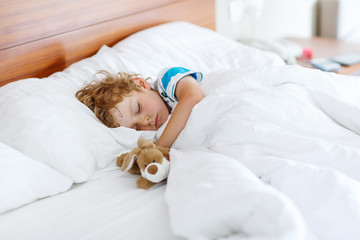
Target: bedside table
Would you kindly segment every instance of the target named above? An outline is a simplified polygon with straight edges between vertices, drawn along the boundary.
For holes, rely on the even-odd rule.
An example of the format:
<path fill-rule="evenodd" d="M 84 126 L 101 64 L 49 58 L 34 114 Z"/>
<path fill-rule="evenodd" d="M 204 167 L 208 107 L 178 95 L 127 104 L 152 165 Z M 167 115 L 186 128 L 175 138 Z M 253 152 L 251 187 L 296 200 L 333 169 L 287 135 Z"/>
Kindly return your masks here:
<path fill-rule="evenodd" d="M 360 52 L 360 43 L 346 43 L 335 39 L 318 37 L 313 37 L 308 39 L 300 38 L 288 37 L 284 39 L 294 42 L 298 44 L 303 47 L 311 48 L 313 51 L 313 58 L 329 58 L 334 57 L 340 54 L 350 52 Z M 360 71 L 360 63 L 349 66 L 344 66 L 336 73 L 348 75 L 353 74 L 358 71 Z M 316 68 L 311 65 L 309 61 L 305 61 L 300 58 L 296 63 L 302 66 L 312 68 Z"/>

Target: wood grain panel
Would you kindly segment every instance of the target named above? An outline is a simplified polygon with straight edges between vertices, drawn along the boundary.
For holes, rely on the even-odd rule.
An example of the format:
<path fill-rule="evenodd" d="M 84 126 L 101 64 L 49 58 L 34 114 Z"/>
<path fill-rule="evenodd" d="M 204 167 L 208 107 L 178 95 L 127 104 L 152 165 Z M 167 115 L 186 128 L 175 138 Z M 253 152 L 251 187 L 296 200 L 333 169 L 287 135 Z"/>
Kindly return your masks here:
<path fill-rule="evenodd" d="M 177 2 L 134 14 L 118 18 L 92 25 L 79 29 L 25 44 L 0 51 L 0 86 L 19 79 L 31 77 L 44 77 L 49 75 L 54 72 L 62 70 L 71 64 L 79 60 L 92 55 L 104 44 L 111 46 L 125 37 L 140 30 L 163 23 L 173 21 L 186 21 L 206 27 L 214 29 L 215 25 L 215 13 L 213 0 L 183 0 Z"/>
<path fill-rule="evenodd" d="M 182 0 L 143 0 L 139 1 L 133 0 L 63 0 L 4 0 L 0 2 L 0 49 L 4 49 L 30 42 L 35 40 L 52 36 L 82 28 L 113 19 L 137 13 Z"/>

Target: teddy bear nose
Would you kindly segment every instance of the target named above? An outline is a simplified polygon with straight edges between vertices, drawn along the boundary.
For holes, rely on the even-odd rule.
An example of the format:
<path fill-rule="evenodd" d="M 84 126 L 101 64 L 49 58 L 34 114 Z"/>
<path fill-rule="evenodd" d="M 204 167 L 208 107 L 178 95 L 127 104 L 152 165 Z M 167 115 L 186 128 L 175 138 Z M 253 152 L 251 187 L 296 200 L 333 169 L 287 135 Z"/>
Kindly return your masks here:
<path fill-rule="evenodd" d="M 153 175 L 157 173 L 158 169 L 159 168 L 155 165 L 150 165 L 152 166 L 149 166 L 147 170 L 149 172 L 147 173 L 153 174 Z"/>

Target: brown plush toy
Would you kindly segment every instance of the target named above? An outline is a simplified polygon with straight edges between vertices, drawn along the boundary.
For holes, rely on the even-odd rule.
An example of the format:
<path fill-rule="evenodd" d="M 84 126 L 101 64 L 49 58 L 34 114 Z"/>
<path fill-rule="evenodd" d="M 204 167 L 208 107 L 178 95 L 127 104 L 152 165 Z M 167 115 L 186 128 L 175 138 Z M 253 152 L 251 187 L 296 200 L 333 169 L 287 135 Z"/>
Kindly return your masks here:
<path fill-rule="evenodd" d="M 137 141 L 138 146 L 131 151 L 127 153 L 123 154 L 117 158 L 117 164 L 121 169 L 123 171 L 128 171 L 133 174 L 141 175 L 137 182 L 137 187 L 143 189 L 147 189 L 151 187 L 156 183 L 160 182 L 168 177 L 169 169 L 170 169 L 169 154 L 170 149 L 162 147 L 157 146 L 151 141 L 147 140 L 143 138 L 139 138 L 138 143 Z"/>

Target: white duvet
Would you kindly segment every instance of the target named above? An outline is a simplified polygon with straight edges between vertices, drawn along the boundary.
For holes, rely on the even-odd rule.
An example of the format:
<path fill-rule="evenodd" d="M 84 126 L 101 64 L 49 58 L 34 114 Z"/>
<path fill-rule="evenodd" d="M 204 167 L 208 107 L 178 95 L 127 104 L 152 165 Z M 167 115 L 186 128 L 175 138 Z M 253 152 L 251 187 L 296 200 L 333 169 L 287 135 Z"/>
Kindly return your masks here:
<path fill-rule="evenodd" d="M 169 207 L 171 224 L 176 234 L 192 239 L 327 239 L 360 239 L 360 88 L 360 78 L 322 72 L 297 66 L 275 66 L 243 71 L 239 69 L 215 72 L 206 75 L 202 86 L 207 96 L 195 107 L 185 128 L 176 141 L 171 152 L 171 169 L 165 196 Z"/>

